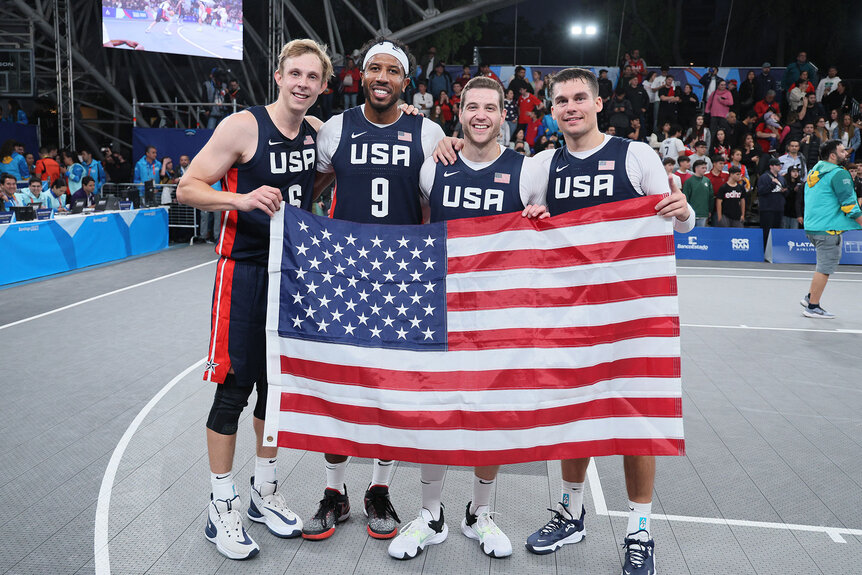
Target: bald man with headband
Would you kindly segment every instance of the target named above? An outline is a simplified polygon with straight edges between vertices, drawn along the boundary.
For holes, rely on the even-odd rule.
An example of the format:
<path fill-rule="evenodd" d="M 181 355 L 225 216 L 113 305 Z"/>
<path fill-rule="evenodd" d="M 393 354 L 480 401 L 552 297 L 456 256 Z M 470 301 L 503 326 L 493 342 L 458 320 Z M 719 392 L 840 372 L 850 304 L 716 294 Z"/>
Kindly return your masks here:
<path fill-rule="evenodd" d="M 402 42 L 377 38 L 362 47 L 361 82 L 366 104 L 349 109 L 326 122 L 318 133 L 315 193 L 315 199 L 333 180 L 337 181 L 330 217 L 355 222 L 400 225 L 422 224 L 422 211 L 420 201 L 419 175 L 424 160 L 431 155 L 444 134 L 438 125 L 420 115 L 410 115 L 399 109 L 398 102 L 409 83 L 414 61 Z M 348 456 L 326 453 L 326 487 L 317 512 L 303 527 L 303 538 L 319 540 L 331 537 L 338 523 L 348 519 L 350 508 L 345 481 Z M 389 498 L 389 484 L 395 462 L 374 459 L 371 483 L 365 492 L 364 510 L 368 518 L 368 535 L 380 539 L 390 539 L 396 535 L 399 519 Z"/>

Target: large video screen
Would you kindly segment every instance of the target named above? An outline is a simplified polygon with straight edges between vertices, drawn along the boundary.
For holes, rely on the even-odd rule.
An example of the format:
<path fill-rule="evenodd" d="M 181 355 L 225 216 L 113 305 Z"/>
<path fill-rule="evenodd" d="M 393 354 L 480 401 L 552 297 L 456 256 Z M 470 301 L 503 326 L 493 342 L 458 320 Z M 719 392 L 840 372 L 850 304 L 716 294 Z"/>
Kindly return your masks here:
<path fill-rule="evenodd" d="M 107 47 L 238 60 L 243 59 L 243 23 L 242 0 L 102 0 L 103 30 L 103 45 Z"/>

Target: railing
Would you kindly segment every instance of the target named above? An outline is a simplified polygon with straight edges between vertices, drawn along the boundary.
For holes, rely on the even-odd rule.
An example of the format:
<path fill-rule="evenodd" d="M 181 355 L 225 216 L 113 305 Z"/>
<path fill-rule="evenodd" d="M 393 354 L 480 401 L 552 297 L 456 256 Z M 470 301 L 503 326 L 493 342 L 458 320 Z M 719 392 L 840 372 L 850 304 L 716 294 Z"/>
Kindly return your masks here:
<path fill-rule="evenodd" d="M 144 108 L 154 109 L 161 118 L 159 127 L 168 127 L 170 123 L 166 114 L 171 114 L 174 128 L 193 128 L 198 129 L 206 126 L 206 119 L 202 118 L 203 114 L 202 108 L 211 107 L 223 107 L 234 113 L 247 107 L 239 104 L 234 101 L 220 104 L 209 102 L 181 102 L 176 100 L 172 102 L 140 102 L 134 97 L 132 101 L 133 113 L 133 126 L 138 127 L 138 118 L 142 113 Z"/>
<path fill-rule="evenodd" d="M 169 228 L 182 228 L 193 229 L 193 236 L 198 227 L 198 210 L 180 203 L 176 199 L 176 184 L 164 184 L 154 183 L 155 195 L 154 199 L 156 203 L 167 206 L 169 210 Z M 119 183 L 110 182 L 103 184 L 100 193 L 105 196 L 121 197 L 130 191 L 136 191 L 140 194 L 143 189 L 143 183 Z"/>

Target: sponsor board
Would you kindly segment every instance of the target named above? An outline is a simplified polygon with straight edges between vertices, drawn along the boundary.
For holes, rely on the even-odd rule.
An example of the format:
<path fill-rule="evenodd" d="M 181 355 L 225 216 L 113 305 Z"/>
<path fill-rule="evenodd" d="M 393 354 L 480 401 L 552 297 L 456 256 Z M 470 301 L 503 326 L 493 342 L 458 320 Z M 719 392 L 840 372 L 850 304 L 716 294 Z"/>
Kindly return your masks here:
<path fill-rule="evenodd" d="M 722 261 L 763 261 L 762 232 L 758 229 L 734 228 L 717 228 L 697 227 L 687 234 L 675 233 L 676 258 L 681 259 L 711 260 Z"/>

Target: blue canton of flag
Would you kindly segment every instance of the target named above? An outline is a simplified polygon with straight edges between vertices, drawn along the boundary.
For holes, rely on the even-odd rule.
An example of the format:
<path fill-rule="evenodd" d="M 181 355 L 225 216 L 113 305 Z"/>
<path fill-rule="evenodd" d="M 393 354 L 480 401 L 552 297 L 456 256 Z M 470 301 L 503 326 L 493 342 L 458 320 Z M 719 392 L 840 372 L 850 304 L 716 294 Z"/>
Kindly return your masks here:
<path fill-rule="evenodd" d="M 360 226 L 350 222 L 320 217 L 286 205 L 284 219 L 284 240 L 281 261 L 281 302 L 279 315 L 278 332 L 283 337 L 375 347 L 392 347 L 417 350 L 440 350 L 445 348 L 446 287 L 445 282 L 446 253 L 445 242 L 445 223 L 417 226 L 370 225 Z"/>

